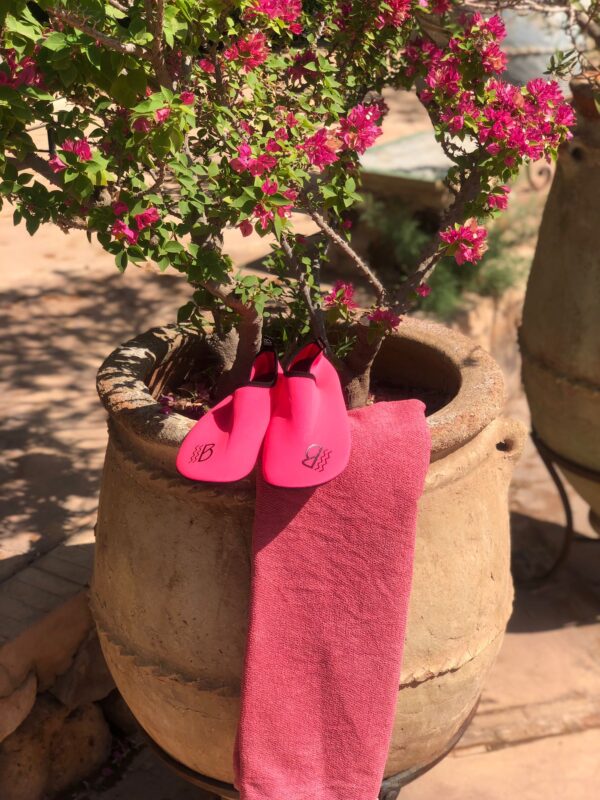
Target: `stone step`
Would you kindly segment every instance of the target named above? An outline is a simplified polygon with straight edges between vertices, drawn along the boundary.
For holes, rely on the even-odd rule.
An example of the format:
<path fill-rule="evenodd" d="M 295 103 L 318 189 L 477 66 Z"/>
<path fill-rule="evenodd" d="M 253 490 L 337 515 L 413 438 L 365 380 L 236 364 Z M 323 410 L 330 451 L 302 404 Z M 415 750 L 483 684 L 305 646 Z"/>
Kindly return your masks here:
<path fill-rule="evenodd" d="M 52 687 L 58 676 L 66 673 L 93 627 L 87 596 L 93 561 L 94 536 L 92 530 L 71 536 L 48 552 L 29 563 L 0 584 L 0 742 L 15 731 L 31 710 L 38 694 Z"/>

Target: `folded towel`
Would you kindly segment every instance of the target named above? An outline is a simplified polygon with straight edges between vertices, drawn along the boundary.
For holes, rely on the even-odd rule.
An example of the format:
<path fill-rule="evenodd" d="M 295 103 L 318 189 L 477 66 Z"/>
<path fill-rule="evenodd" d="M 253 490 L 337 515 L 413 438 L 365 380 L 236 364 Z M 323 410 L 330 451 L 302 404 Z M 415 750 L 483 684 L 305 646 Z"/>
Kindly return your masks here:
<path fill-rule="evenodd" d="M 259 476 L 253 539 L 252 590 L 240 720 L 235 756 L 236 784 L 243 800 L 377 800 L 388 752 L 397 698 L 412 572 L 417 508 L 429 462 L 430 444 L 423 403 L 417 400 L 379 403 L 350 412 L 352 455 L 347 470 L 329 484 L 307 489 L 284 489 L 267 485 Z"/>

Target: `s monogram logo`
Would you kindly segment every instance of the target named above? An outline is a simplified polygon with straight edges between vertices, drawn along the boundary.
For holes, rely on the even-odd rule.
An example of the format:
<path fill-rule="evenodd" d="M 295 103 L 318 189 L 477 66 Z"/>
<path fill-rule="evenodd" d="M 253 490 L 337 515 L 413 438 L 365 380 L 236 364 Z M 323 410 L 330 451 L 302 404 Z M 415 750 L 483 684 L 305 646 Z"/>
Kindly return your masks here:
<path fill-rule="evenodd" d="M 213 456 L 215 444 L 213 443 L 209 443 L 207 444 L 199 445 L 195 447 L 190 458 L 190 463 L 198 463 L 203 462 L 207 460 Z"/>
<path fill-rule="evenodd" d="M 315 469 L 320 472 L 324 471 L 331 455 L 332 451 L 324 448 L 324 447 L 317 444 L 311 444 L 307 449 L 302 464 L 310 469 Z"/>

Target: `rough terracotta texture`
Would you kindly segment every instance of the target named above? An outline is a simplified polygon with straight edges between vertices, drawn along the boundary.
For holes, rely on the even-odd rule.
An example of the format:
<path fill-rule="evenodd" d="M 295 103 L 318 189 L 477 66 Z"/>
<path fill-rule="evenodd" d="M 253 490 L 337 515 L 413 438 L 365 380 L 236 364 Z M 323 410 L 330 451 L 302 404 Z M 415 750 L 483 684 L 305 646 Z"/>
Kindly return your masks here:
<path fill-rule="evenodd" d="M 90 704 L 71 711 L 49 695 L 39 695 L 32 712 L 21 726 L 0 745 L 0 797 L 4 800 L 45 800 L 82 779 L 101 766 L 109 755 L 112 738 L 109 728 L 98 706 Z"/>
<path fill-rule="evenodd" d="M 91 620 L 86 592 L 79 592 L 30 626 L 25 628 L 22 633 L 0 646 L 0 699 L 9 698 L 16 691 L 20 691 L 29 675 L 34 674 L 37 678 L 37 691 L 44 691 L 53 685 L 57 677 L 67 671 L 79 647 L 89 633 Z M 0 741 L 4 738 L 0 730 Z"/>
<path fill-rule="evenodd" d="M 576 91 L 576 102 L 579 108 L 578 125 L 574 138 L 561 151 L 554 180 L 545 209 L 525 301 L 520 339 L 523 362 L 523 379 L 534 426 L 547 445 L 565 458 L 582 466 L 600 472 L 600 315 L 597 310 L 600 293 L 600 262 L 597 243 L 598 231 L 598 187 L 600 183 L 600 121 L 593 107 L 590 116 Z M 597 519 L 600 515 L 600 481 L 588 480 L 568 470 L 563 470 L 574 487 L 590 505 Z"/>
<path fill-rule="evenodd" d="M 193 422 L 177 415 L 163 416 L 144 384 L 160 361 L 170 356 L 181 342 L 172 329 L 156 329 L 114 352 L 99 372 L 99 392 L 109 412 L 110 436 L 101 492 L 92 603 L 103 649 L 118 687 L 143 726 L 166 751 L 196 770 L 229 782 L 245 639 L 249 581 L 249 546 L 253 514 L 252 480 L 219 487 L 188 483 L 177 475 L 174 464 L 177 446 Z M 402 335 L 390 338 L 376 364 L 375 376 L 410 387 L 443 393 L 454 398 L 429 418 L 433 441 L 432 461 L 420 510 L 414 583 L 403 677 L 387 774 L 418 768 L 442 755 L 476 704 L 483 680 L 498 651 L 513 600 L 509 568 L 508 483 L 524 437 L 522 425 L 499 417 L 504 400 L 503 377 L 491 358 L 479 346 L 442 326 L 409 320 L 402 325 Z"/>
<path fill-rule="evenodd" d="M 37 691 L 37 679 L 34 672 L 30 672 L 21 684 L 13 690 L 11 694 L 4 696 L 0 696 L 0 742 L 15 731 L 31 711 L 35 702 Z"/>

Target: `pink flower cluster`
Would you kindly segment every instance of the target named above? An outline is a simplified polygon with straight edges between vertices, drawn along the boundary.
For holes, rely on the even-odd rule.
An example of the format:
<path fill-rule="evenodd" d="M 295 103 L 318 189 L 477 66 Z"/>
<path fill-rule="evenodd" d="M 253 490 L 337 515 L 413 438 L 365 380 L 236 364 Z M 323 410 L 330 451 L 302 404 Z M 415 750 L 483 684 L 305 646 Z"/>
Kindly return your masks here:
<path fill-rule="evenodd" d="M 134 120 L 131 126 L 133 131 L 145 134 L 152 130 L 154 124 L 161 125 L 167 121 L 171 117 L 173 109 L 169 105 L 155 110 L 153 120 L 147 117 L 139 117 Z M 179 101 L 184 105 L 193 106 L 196 101 L 196 95 L 190 91 L 183 91 L 179 96 Z"/>
<path fill-rule="evenodd" d="M 30 56 L 25 57 L 19 60 L 15 51 L 10 49 L 3 52 L 3 62 L 8 68 L 8 73 L 0 68 L 0 86 L 3 85 L 13 88 L 17 88 L 23 86 L 40 86 L 42 82 L 42 77 L 38 70 L 35 59 Z"/>
<path fill-rule="evenodd" d="M 529 82 L 524 89 L 496 80 L 491 80 L 487 87 L 492 99 L 483 107 L 479 120 L 479 138 L 491 155 L 502 153 L 506 166 L 513 166 L 517 157 L 537 160 L 547 155 L 548 148 L 555 148 L 566 138 L 572 138 L 568 128 L 574 124 L 575 119 L 572 107 L 566 101 L 556 81 L 546 81 L 540 78 Z"/>
<path fill-rule="evenodd" d="M 63 151 L 73 153 L 79 160 L 84 162 L 92 159 L 92 152 L 87 138 L 77 140 L 67 139 L 60 146 Z M 54 173 L 59 173 L 67 169 L 67 165 L 58 155 L 54 155 L 48 162 L 50 167 Z"/>
<path fill-rule="evenodd" d="M 160 215 L 158 211 L 155 207 L 151 206 L 144 211 L 134 215 L 134 219 L 137 231 L 132 229 L 123 219 L 116 219 L 112 226 L 111 231 L 116 239 L 123 240 L 130 244 L 135 244 L 137 241 L 141 232 L 160 221 Z M 129 206 L 124 202 L 119 200 L 112 204 L 112 209 L 116 217 L 121 217 L 129 212 Z"/>
<path fill-rule="evenodd" d="M 303 143 L 299 145 L 299 150 L 303 151 L 311 164 L 321 170 L 338 160 L 338 152 L 342 143 L 332 132 L 325 128 L 321 128 L 314 134 L 306 139 Z"/>
<path fill-rule="evenodd" d="M 331 292 L 324 296 L 323 301 L 326 307 L 332 307 L 343 306 L 349 309 L 356 309 L 358 306 L 354 299 L 355 288 L 353 284 L 339 280 L 335 284 Z"/>
<path fill-rule="evenodd" d="M 505 210 L 508 205 L 508 196 L 510 192 L 510 187 L 503 185 L 496 188 L 487 200 L 488 208 L 491 210 Z"/>
<path fill-rule="evenodd" d="M 376 19 L 376 27 L 381 29 L 387 26 L 396 28 L 400 28 L 410 15 L 412 0 L 386 0 L 384 9 L 379 14 Z"/>
<path fill-rule="evenodd" d="M 385 329 L 392 330 L 400 325 L 401 319 L 392 309 L 380 307 L 376 307 L 368 316 L 368 318 L 373 324 L 381 326 Z"/>
<path fill-rule="evenodd" d="M 265 34 L 261 32 L 254 32 L 245 37 L 240 38 L 224 51 L 224 58 L 228 61 L 239 63 L 243 72 L 247 73 L 264 63 L 269 54 L 269 50 Z"/>
<path fill-rule="evenodd" d="M 371 146 L 382 133 L 381 127 L 375 123 L 381 118 L 381 110 L 376 104 L 366 105 L 359 104 L 350 111 L 346 118 L 341 118 L 339 132 L 342 140 L 347 149 L 354 150 L 362 154 Z"/>
<path fill-rule="evenodd" d="M 487 231 L 484 227 L 479 225 L 475 218 L 471 218 L 461 225 L 456 225 L 441 232 L 439 237 L 447 246 L 447 254 L 453 255 L 458 265 L 466 262 L 475 263 L 479 261 L 487 249 Z"/>
<path fill-rule="evenodd" d="M 344 149 L 364 153 L 376 140 L 382 133 L 381 128 L 377 123 L 383 113 L 377 104 L 365 105 L 359 104 L 350 111 L 346 117 L 341 119 L 337 129 L 330 130 L 326 128 L 322 128 L 303 142 L 299 147 L 305 154 L 311 164 L 321 170 L 338 160 L 338 153 Z"/>
<path fill-rule="evenodd" d="M 266 153 L 253 157 L 251 146 L 247 142 L 242 144 L 238 148 L 238 155 L 229 161 L 230 165 L 233 170 L 238 173 L 250 172 L 252 176 L 259 176 L 266 172 L 270 171 L 276 166 L 277 162 L 276 156 Z"/>
<path fill-rule="evenodd" d="M 253 19 L 258 15 L 262 14 L 272 19 L 277 19 L 289 24 L 289 30 L 296 35 L 302 33 L 302 25 L 297 22 L 302 12 L 302 0 L 255 0 L 253 5 L 246 13 L 246 18 Z"/>
<path fill-rule="evenodd" d="M 448 126 L 450 133 L 459 134 L 466 126 L 492 156 L 500 155 L 507 167 L 514 167 L 519 159 L 528 158 L 534 160 L 544 157 L 570 135 L 568 129 L 574 122 L 574 112 L 566 102 L 556 82 L 537 79 L 529 82 L 525 88 L 514 86 L 494 76 L 506 70 L 506 57 L 498 45 L 506 35 L 504 23 L 497 15 L 485 20 L 479 13 L 463 19 L 464 35 L 451 38 L 445 51 L 429 40 L 419 39 L 408 44 L 406 51 L 410 74 L 420 73 L 426 85 L 419 93 L 421 100 L 430 106 L 430 113 Z"/>

